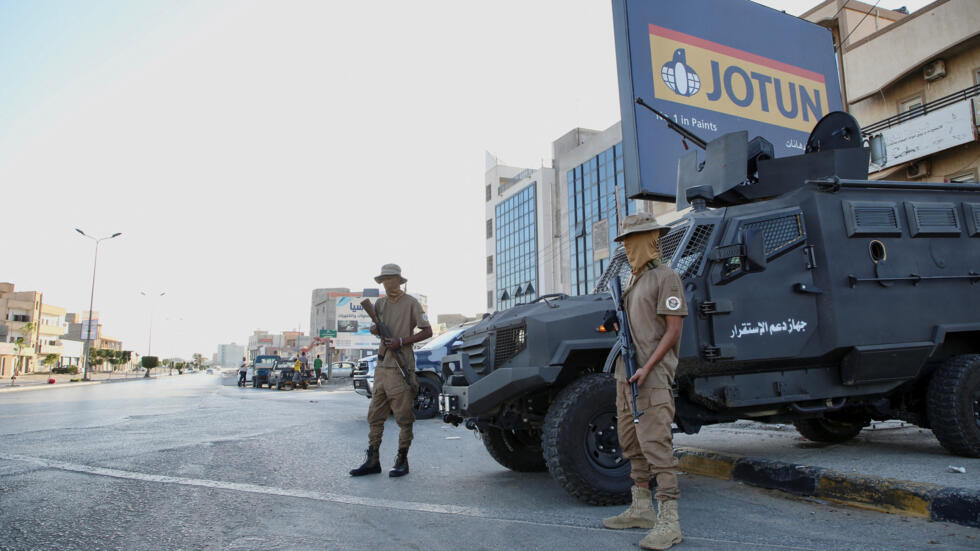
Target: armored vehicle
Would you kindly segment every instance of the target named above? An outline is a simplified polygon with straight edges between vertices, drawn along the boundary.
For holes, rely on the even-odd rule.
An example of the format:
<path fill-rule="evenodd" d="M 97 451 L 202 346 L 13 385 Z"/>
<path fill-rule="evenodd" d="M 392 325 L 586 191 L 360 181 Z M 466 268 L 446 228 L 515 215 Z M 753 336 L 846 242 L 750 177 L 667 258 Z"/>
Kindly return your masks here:
<path fill-rule="evenodd" d="M 833 112 L 817 124 L 802 155 L 773 159 L 771 144 L 740 131 L 707 143 L 703 161 L 694 150 L 678 162 L 678 212 L 660 243 L 662 257 L 682 276 L 690 314 L 684 320 L 675 385 L 677 431 L 697 433 L 703 425 L 745 419 L 767 422 L 792 422 L 808 440 L 844 443 L 874 419 L 901 419 L 931 429 L 947 451 L 980 458 L 980 185 L 866 180 L 869 155 L 853 117 Z M 604 292 L 607 282 L 628 267 L 619 253 L 601 279 L 596 294 L 578 297 L 553 296 L 497 313 L 461 335 L 462 344 L 443 360 L 444 384 L 440 405 L 444 420 L 479 431 L 490 454 L 505 467 L 518 470 L 548 470 L 569 493 L 594 505 L 628 501 L 629 465 L 619 456 L 612 368 L 619 347 L 611 334 L 596 331 L 613 303 Z"/>

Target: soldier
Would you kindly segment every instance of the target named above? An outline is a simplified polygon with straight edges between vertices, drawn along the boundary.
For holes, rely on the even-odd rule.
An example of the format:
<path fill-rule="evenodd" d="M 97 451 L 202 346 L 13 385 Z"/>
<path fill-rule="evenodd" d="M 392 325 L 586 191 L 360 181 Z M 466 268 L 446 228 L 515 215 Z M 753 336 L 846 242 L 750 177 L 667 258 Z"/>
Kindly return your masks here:
<path fill-rule="evenodd" d="M 384 340 L 379 348 L 372 399 L 368 410 L 369 434 L 369 446 L 365 462 L 359 467 L 350 471 L 351 477 L 380 473 L 381 469 L 378 454 L 386 419 L 393 413 L 400 430 L 397 457 L 393 468 L 389 472 L 389 477 L 399 477 L 409 473 L 407 454 L 413 438 L 413 424 L 415 420 L 413 405 L 418 386 L 415 370 L 415 359 L 412 344 L 432 336 L 432 331 L 427 317 L 418 301 L 405 293 L 401 286 L 408 280 L 401 276 L 400 266 L 393 264 L 385 264 L 375 281 L 384 285 L 386 296 L 378 299 L 374 306 L 380 321 L 388 328 L 392 337 Z M 399 366 L 403 366 L 409 375 L 408 381 Z M 372 325 L 371 332 L 377 335 L 377 328 Z M 421 330 L 413 334 L 416 327 Z"/>
<path fill-rule="evenodd" d="M 649 528 L 649 533 L 639 542 L 642 548 L 664 550 L 682 541 L 677 504 L 679 493 L 676 473 L 678 464 L 673 454 L 671 425 L 676 411 L 671 389 L 677 364 L 683 317 L 688 314 L 680 276 L 668 266 L 659 261 L 659 238 L 668 228 L 657 223 L 652 214 L 640 213 L 624 218 L 621 234 L 614 239 L 624 244 L 632 275 L 623 293 L 623 302 L 630 322 L 638 367 L 635 375 L 627 381 L 624 364 L 621 359 L 616 364 L 618 436 L 624 456 L 630 461 L 633 482 L 631 506 L 620 515 L 604 519 L 603 524 L 610 529 Z M 637 407 L 644 412 L 635 425 L 631 413 L 631 395 L 629 381 L 638 383 Z M 656 484 L 656 496 L 659 512 L 654 514 L 649 486 L 652 478 Z"/>

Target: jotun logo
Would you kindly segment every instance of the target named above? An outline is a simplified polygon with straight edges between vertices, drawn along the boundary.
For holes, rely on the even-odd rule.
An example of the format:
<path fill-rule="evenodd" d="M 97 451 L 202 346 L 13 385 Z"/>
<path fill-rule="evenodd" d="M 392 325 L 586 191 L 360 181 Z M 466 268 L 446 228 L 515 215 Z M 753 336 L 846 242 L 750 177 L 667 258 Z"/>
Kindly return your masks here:
<path fill-rule="evenodd" d="M 654 77 L 654 91 L 657 98 L 805 132 L 811 131 L 816 122 L 829 110 L 825 80 L 822 74 L 651 24 L 649 28 L 652 64 L 655 76 L 659 67 L 660 79 Z M 708 75 L 708 85 L 703 87 L 700 75 Z"/>

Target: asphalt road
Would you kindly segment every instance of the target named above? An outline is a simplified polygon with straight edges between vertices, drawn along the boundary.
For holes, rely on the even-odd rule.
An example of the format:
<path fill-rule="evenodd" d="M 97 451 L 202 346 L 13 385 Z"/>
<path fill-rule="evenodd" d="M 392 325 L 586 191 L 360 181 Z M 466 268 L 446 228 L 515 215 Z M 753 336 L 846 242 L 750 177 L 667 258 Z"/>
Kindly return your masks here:
<path fill-rule="evenodd" d="M 398 480 L 381 475 L 352 480 L 346 472 L 360 462 L 366 442 L 366 399 L 347 390 L 346 384 L 304 391 L 276 391 L 234 387 L 234 378 L 199 375 L 0 395 L 0 549 L 273 549 L 410 549 L 431 550 L 508 549 L 635 549 L 644 532 L 602 530 L 599 520 L 622 508 L 584 506 L 569 496 L 546 474 L 515 474 L 497 465 L 468 430 L 447 426 L 437 419 L 417 422 L 410 460 L 411 474 Z M 721 480 L 682 475 L 681 517 L 686 539 L 677 549 L 773 550 L 980 549 L 980 530 L 799 500 Z M 397 426 L 389 419 L 382 456 L 386 470 L 394 460 Z"/>

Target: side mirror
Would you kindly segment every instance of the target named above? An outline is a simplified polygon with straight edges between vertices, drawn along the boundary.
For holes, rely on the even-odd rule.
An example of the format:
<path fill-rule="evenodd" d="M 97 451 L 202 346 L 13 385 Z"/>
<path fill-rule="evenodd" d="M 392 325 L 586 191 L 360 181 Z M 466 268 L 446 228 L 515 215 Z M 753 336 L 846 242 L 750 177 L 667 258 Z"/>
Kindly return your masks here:
<path fill-rule="evenodd" d="M 764 271 L 767 266 L 764 235 L 763 231 L 759 229 L 749 229 L 743 236 L 744 251 L 745 255 L 742 261 L 743 269 L 747 272 L 751 273 Z"/>

